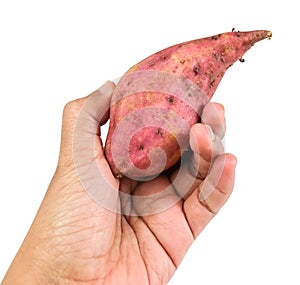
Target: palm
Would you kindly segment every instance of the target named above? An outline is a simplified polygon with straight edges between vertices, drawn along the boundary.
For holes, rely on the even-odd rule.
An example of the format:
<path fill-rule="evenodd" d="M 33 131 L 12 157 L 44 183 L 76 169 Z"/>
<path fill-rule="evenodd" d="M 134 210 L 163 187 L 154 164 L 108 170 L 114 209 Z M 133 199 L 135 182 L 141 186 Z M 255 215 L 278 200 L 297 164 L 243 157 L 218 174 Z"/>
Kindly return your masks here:
<path fill-rule="evenodd" d="M 122 272 L 127 272 L 126 280 L 128 284 L 165 284 L 170 278 L 177 268 L 188 248 L 194 240 L 193 234 L 190 228 L 184 212 L 183 202 L 174 191 L 173 193 L 174 197 L 167 197 L 168 201 L 174 201 L 174 205 L 162 212 L 143 216 L 137 216 L 141 211 L 145 210 L 145 205 L 136 205 L 132 201 L 131 208 L 133 215 L 128 216 L 122 215 L 117 222 L 117 227 L 121 235 L 120 243 L 116 245 L 120 252 L 120 257 L 116 262 L 118 266 L 113 266 L 114 270 L 112 271 L 111 278 L 118 278 L 123 275 Z M 146 192 L 158 192 L 164 189 L 171 181 L 165 176 L 162 175 L 151 182 L 144 182 L 140 184 L 129 180 L 124 181 L 120 188 L 128 190 L 131 185 L 131 191 L 136 195 L 142 195 Z M 120 280 L 116 280 L 110 284 L 123 284 Z M 157 201 L 160 206 L 162 201 Z"/>
<path fill-rule="evenodd" d="M 60 264 L 67 264 L 73 270 L 67 274 L 74 280 L 89 282 L 97 280 L 98 284 L 165 284 L 173 274 L 194 239 L 194 235 L 189 225 L 184 208 L 184 203 L 174 191 L 177 202 L 170 208 L 160 213 L 144 216 L 136 216 L 140 208 L 132 204 L 132 216 L 118 214 L 104 209 L 88 197 L 80 185 L 76 183 L 73 189 L 71 189 L 67 199 L 63 198 L 66 203 L 63 208 L 69 213 L 69 217 L 65 220 L 64 231 L 60 232 L 61 228 L 51 227 L 52 246 L 54 242 L 57 251 L 57 240 L 59 240 L 59 252 L 58 259 Z M 120 189 L 130 190 L 139 196 L 144 191 L 159 191 L 170 184 L 169 179 L 162 175 L 151 182 L 138 183 L 125 178 L 120 185 Z M 70 236 L 74 242 L 69 242 Z M 56 224 L 52 219 L 51 224 Z"/>
<path fill-rule="evenodd" d="M 114 245 L 111 251 L 118 251 L 119 258 L 110 264 L 113 269 L 108 279 L 115 281 L 107 284 L 124 284 L 125 279 L 127 284 L 165 284 L 174 272 L 191 242 L 193 241 L 193 236 L 184 217 L 182 210 L 182 203 L 180 200 L 176 205 L 164 212 L 154 215 L 141 217 L 137 216 L 119 216 L 116 226 L 120 239 L 115 239 Z"/>

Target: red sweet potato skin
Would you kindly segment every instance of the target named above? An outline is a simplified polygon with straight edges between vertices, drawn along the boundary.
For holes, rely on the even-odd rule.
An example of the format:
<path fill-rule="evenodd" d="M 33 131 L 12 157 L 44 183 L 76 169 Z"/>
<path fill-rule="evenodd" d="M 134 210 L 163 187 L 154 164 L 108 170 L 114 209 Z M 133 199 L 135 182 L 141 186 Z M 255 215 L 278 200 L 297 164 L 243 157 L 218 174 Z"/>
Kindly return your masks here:
<path fill-rule="evenodd" d="M 271 37 L 271 32 L 262 30 L 247 32 L 230 32 L 178 44 L 160 51 L 146 58 L 128 70 L 117 85 L 113 94 L 110 111 L 110 124 L 105 147 L 105 154 L 113 172 L 118 177 L 127 176 L 133 178 L 146 177 L 156 175 L 175 164 L 187 148 L 190 127 L 197 122 L 202 108 L 212 97 L 225 72 L 233 63 L 242 58 L 245 52 L 258 41 Z"/>
<path fill-rule="evenodd" d="M 188 79 L 166 72 L 146 70 L 137 72 L 128 73 L 121 79 L 114 92 L 112 100 L 110 113 L 111 117 L 109 130 L 105 148 L 108 160 L 118 164 L 117 171 L 122 168 L 122 173 L 134 178 L 154 175 L 160 171 L 168 168 L 177 162 L 180 158 L 181 154 L 187 147 L 190 127 L 198 121 L 199 115 L 199 108 L 208 102 L 207 96 L 203 94 L 200 88 Z M 119 177 L 119 172 L 114 173 Z M 159 151 L 161 148 L 163 152 Z"/>
<path fill-rule="evenodd" d="M 162 70 L 166 72 L 174 73 L 187 78 L 191 80 L 198 85 L 210 99 L 214 93 L 226 70 L 235 62 L 243 57 L 244 53 L 248 50 L 257 42 L 266 38 L 271 38 L 271 31 L 261 30 L 248 32 L 232 32 L 224 33 L 205 38 L 190 41 L 175 45 L 150 56 L 132 67 L 128 72 L 135 72 L 141 70 Z"/>

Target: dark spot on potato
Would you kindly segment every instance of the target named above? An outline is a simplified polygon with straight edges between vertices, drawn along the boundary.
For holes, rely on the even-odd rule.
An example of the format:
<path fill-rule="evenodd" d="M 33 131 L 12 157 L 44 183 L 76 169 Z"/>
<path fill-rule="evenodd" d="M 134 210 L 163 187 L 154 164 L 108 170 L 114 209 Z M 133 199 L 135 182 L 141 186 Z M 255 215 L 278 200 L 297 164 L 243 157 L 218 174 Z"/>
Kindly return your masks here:
<path fill-rule="evenodd" d="M 162 137 L 163 136 L 163 132 L 159 127 L 156 131 L 156 134 L 161 136 Z"/>
<path fill-rule="evenodd" d="M 202 88 L 202 83 L 203 82 L 199 81 L 195 83 L 197 84 L 196 85 L 201 88 Z"/>
<path fill-rule="evenodd" d="M 213 57 L 217 60 L 219 59 L 219 54 L 217 53 L 213 53 Z"/>
<path fill-rule="evenodd" d="M 162 53 L 161 55 L 161 59 L 164 60 L 168 59 L 167 58 L 167 55 Z"/>
<path fill-rule="evenodd" d="M 199 74 L 200 70 L 200 65 L 196 64 L 198 65 L 194 66 L 193 71 L 195 76 Z"/>
<path fill-rule="evenodd" d="M 115 174 L 116 178 L 120 179 L 123 178 L 123 173 L 120 172 Z"/>
<path fill-rule="evenodd" d="M 180 60 L 181 65 L 182 64 L 186 63 L 185 62 L 184 58 L 183 60 Z"/>
<path fill-rule="evenodd" d="M 215 35 L 213 36 L 212 37 L 213 40 L 218 40 L 218 35 Z"/>
<path fill-rule="evenodd" d="M 141 145 L 137 148 L 140 150 L 144 150 L 144 145 Z"/>
<path fill-rule="evenodd" d="M 219 78 L 223 76 L 225 74 L 222 72 L 218 74 L 217 73 L 217 78 Z"/>
<path fill-rule="evenodd" d="M 171 104 L 174 104 L 174 97 L 173 96 L 169 96 L 167 98 L 166 96 L 166 100 Z"/>

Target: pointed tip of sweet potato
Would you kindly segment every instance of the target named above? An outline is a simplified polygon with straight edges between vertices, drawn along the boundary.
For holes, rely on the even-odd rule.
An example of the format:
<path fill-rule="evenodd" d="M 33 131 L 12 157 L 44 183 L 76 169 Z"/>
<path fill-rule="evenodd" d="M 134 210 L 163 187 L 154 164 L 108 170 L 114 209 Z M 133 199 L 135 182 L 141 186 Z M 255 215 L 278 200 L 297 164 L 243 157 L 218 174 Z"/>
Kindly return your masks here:
<path fill-rule="evenodd" d="M 267 30 L 266 33 L 266 37 L 267 39 L 271 39 L 272 37 L 272 32 Z"/>
<path fill-rule="evenodd" d="M 231 32 L 227 32 L 222 34 L 215 35 L 209 38 L 204 39 L 203 42 L 206 40 L 208 41 L 212 40 L 212 43 L 210 45 L 211 49 L 207 49 L 208 53 L 203 55 L 213 68 L 207 72 L 210 76 L 209 81 L 205 81 L 205 78 L 202 79 L 202 90 L 207 94 L 208 98 L 212 97 L 218 85 L 226 71 L 230 67 L 237 61 L 239 60 L 242 62 L 244 61 L 243 57 L 246 52 L 256 43 L 262 40 L 267 39 L 271 39 L 272 35 L 272 32 L 268 30 L 264 30 L 244 31 L 245 32 L 235 31 L 234 32 L 234 28 Z M 206 55 L 211 53 L 215 59 L 210 58 Z M 217 62 L 221 60 L 221 63 Z"/>
<path fill-rule="evenodd" d="M 271 39 L 272 37 L 272 32 L 268 30 L 254 30 L 256 31 L 251 31 L 245 32 L 235 31 L 231 32 L 232 34 L 238 36 L 236 37 L 244 38 L 244 41 L 249 43 L 252 45 L 257 42 L 266 39 Z"/>
<path fill-rule="evenodd" d="M 238 32 L 232 32 L 227 34 L 231 34 L 230 36 L 234 38 L 237 38 L 237 42 L 241 42 L 244 49 L 244 51 L 242 47 L 240 50 L 240 52 L 245 52 L 249 49 L 256 43 L 262 40 L 267 39 L 271 39 L 272 37 L 272 32 L 268 30 L 257 30 L 253 31 L 243 32 L 236 31 Z M 235 41 L 233 38 L 233 42 Z"/>
<path fill-rule="evenodd" d="M 251 48 L 254 44 L 262 40 L 267 39 L 271 39 L 272 37 L 272 32 L 268 30 L 255 30 L 253 31 L 244 31 L 246 32 L 235 31 L 229 32 L 214 36 L 211 38 L 216 40 L 220 38 L 221 38 L 223 42 L 227 44 L 228 46 L 232 45 L 231 46 L 235 47 L 236 53 L 237 55 L 239 50 L 239 52 L 244 52 Z M 243 47 L 245 48 L 240 48 Z"/>
<path fill-rule="evenodd" d="M 249 35 L 247 36 L 254 37 L 252 38 L 257 40 L 255 41 L 257 41 L 265 39 L 268 39 L 272 37 L 272 32 L 269 30 L 256 30 L 252 31 L 241 32 L 237 31 L 233 31 L 233 33 L 240 34 L 244 34 L 245 36 Z"/>
<path fill-rule="evenodd" d="M 259 40 L 265 39 L 267 38 L 271 38 L 272 36 L 272 32 L 269 30 L 261 30 L 243 31 L 236 31 L 234 27 L 231 32 L 223 33 L 226 34 L 237 35 L 239 37 L 241 35 L 247 36 L 247 35 L 251 37 L 253 36 Z M 222 35 L 221 33 L 220 35 Z"/>

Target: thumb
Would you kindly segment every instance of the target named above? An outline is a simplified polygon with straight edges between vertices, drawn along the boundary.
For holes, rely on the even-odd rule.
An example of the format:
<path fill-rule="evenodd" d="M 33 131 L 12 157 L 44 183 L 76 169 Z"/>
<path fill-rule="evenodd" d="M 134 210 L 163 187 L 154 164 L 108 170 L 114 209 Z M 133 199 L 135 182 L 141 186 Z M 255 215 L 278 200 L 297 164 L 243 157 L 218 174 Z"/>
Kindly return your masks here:
<path fill-rule="evenodd" d="M 109 80 L 106 83 L 89 95 L 85 97 L 71 101 L 65 105 L 62 118 L 61 144 L 60 149 L 59 164 L 71 163 L 69 162 L 73 160 L 73 146 L 75 131 L 78 137 L 78 138 L 88 133 L 99 136 L 100 135 L 99 126 L 107 122 L 111 97 L 115 84 Z"/>
<path fill-rule="evenodd" d="M 71 114 L 72 128 L 72 133 L 71 138 L 67 137 L 68 144 L 71 148 L 71 162 L 76 176 L 79 180 L 83 189 L 88 193 L 91 198 L 104 208 L 108 209 L 114 212 L 118 210 L 118 193 L 119 183 L 112 173 L 109 165 L 105 157 L 100 136 L 100 126 L 106 122 L 108 118 L 111 96 L 115 86 L 112 82 L 108 81 L 101 87 L 86 98 L 74 119 Z"/>

